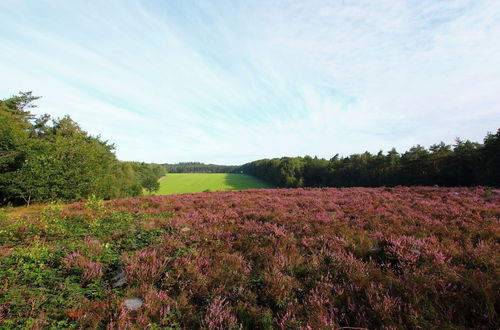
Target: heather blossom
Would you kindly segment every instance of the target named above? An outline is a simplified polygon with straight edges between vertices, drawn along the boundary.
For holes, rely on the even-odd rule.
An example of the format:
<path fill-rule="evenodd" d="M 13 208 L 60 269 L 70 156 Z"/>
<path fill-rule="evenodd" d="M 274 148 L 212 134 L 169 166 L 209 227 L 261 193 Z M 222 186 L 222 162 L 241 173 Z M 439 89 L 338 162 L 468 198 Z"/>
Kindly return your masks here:
<path fill-rule="evenodd" d="M 96 221 L 103 227 L 119 221 L 121 226 L 104 234 L 94 225 L 83 241 L 73 244 L 56 263 L 45 262 L 50 249 L 39 252 L 45 268 L 55 264 L 63 266 L 65 275 L 81 272 L 81 290 L 94 285 L 103 285 L 105 289 L 96 297 L 71 296 L 73 305 L 64 312 L 78 327 L 139 328 L 156 327 L 226 329 L 244 328 L 289 329 L 377 328 L 384 329 L 420 328 L 498 328 L 498 234 L 500 226 L 500 191 L 494 190 L 486 196 L 484 188 L 397 187 L 393 188 L 297 189 L 257 190 L 141 197 L 104 202 L 105 211 Z M 65 222 L 80 221 L 83 216 L 81 205 L 76 204 L 65 211 Z M 124 299 L 139 297 L 143 303 L 137 310 L 126 310 Z M 113 279 L 118 269 L 123 270 L 127 280 L 123 286 L 113 288 Z M 11 252 L 3 259 L 30 261 L 31 255 L 17 256 L 14 247 L 5 245 Z M 1 301 L 0 318 L 9 319 L 10 301 Z M 32 226 L 24 225 L 15 230 L 13 237 L 27 237 Z M 9 282 L 0 292 L 5 295 L 16 286 Z M 123 243 L 136 238 L 140 243 L 132 248 Z M 64 288 L 64 280 L 54 291 Z M 133 224 L 139 224 L 132 230 L 126 229 Z M 108 254 L 118 250 L 111 259 Z"/>
<path fill-rule="evenodd" d="M 83 274 L 84 279 L 89 281 L 101 277 L 103 273 L 101 265 L 99 262 L 95 262 L 82 255 L 78 252 L 74 252 L 68 255 L 61 261 L 65 266 L 71 269 L 77 268 L 81 270 Z"/>

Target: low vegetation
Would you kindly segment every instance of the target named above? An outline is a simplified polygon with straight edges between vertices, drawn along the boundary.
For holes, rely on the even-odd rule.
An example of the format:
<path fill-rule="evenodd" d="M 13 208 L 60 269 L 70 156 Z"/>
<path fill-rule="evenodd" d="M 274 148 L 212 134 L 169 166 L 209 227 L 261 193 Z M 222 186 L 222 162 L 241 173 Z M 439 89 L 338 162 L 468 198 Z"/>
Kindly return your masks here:
<path fill-rule="evenodd" d="M 190 193 L 214 191 L 235 190 L 267 188 L 272 188 L 273 186 L 250 175 L 223 173 L 184 173 L 180 174 L 174 173 L 169 173 L 161 179 L 159 188 L 156 194 L 160 195 L 184 193 Z"/>
<path fill-rule="evenodd" d="M 103 202 L 97 199 L 64 207 L 54 204 L 35 216 L 16 217 L 0 215 L 0 328 L 72 328 L 197 329 L 328 329 L 342 327 L 395 328 L 498 328 L 499 247 L 500 191 L 486 188 L 399 188 L 375 188 L 254 190 L 144 197 Z"/>

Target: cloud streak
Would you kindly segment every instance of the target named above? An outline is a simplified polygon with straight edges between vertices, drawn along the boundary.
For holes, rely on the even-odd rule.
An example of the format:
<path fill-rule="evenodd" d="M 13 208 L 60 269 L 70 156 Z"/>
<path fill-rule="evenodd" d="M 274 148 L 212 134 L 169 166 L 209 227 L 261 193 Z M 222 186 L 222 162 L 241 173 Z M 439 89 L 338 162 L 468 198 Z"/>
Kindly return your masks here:
<path fill-rule="evenodd" d="M 32 90 L 43 97 L 38 111 L 62 116 L 68 113 L 87 130 L 115 143 L 119 159 L 167 162 L 195 160 L 218 163 L 237 164 L 263 157 L 290 156 L 310 154 L 329 158 L 337 152 L 346 155 L 356 152 L 386 150 L 393 146 L 403 150 L 416 143 L 430 144 L 442 140 L 450 142 L 457 136 L 480 140 L 488 130 L 500 128 L 499 89 L 500 79 L 500 5 L 490 1 L 378 1 L 241 2 L 229 1 L 208 2 L 76 1 L 7 1 L 0 2 L 0 93 L 4 98 L 20 90 Z"/>

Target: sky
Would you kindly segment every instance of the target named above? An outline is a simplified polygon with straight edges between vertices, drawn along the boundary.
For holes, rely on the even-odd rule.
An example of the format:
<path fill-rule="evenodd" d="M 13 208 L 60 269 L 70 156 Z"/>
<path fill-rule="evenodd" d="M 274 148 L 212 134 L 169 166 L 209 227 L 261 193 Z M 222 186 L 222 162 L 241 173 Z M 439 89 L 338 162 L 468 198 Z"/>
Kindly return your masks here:
<path fill-rule="evenodd" d="M 452 144 L 456 137 L 481 142 L 488 131 L 495 132 L 500 126 L 500 0 L 422 0 L 246 1 L 105 0 L 0 0 L 0 98 L 6 98 L 23 90 L 42 96 L 34 113 L 48 113 L 58 118 L 68 114 L 87 132 L 115 144 L 118 159 L 163 163 L 190 161 L 223 164 L 239 164 L 262 158 L 308 155 L 329 158 L 337 154 L 347 156 L 354 153 L 386 151 L 394 147 L 401 153 L 417 143 L 426 146 L 442 141 Z"/>

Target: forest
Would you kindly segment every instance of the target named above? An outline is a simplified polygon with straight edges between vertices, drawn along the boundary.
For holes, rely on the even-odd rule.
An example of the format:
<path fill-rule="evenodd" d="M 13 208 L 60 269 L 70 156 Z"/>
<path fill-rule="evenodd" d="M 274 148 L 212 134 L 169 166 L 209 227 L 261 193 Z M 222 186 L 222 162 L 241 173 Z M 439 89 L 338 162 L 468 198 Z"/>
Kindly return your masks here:
<path fill-rule="evenodd" d="M 419 144 L 400 154 L 394 148 L 385 154 L 381 151 L 376 154 L 372 154 L 368 152 L 342 157 L 336 155 L 329 160 L 309 156 L 301 157 L 288 157 L 259 160 L 242 165 L 238 170 L 252 175 L 281 187 L 361 187 L 433 185 L 444 186 L 500 186 L 500 129 L 494 134 L 488 133 L 482 143 L 473 142 L 457 138 L 452 146 L 444 143 L 434 144 L 427 149 Z"/>
<path fill-rule="evenodd" d="M 29 110 L 37 106 L 33 103 L 40 97 L 33 96 L 30 91 L 0 101 L 0 205 L 30 203 L 36 201 L 51 201 L 55 200 L 68 201 L 83 199 L 93 195 L 97 198 L 108 199 L 141 195 L 144 190 L 153 191 L 159 188 L 158 178 L 164 175 L 165 169 L 162 165 L 119 161 L 114 154 L 114 145 L 102 140 L 99 136 L 91 136 L 69 117 L 54 119 L 49 115 L 34 116 Z"/>
<path fill-rule="evenodd" d="M 223 165 L 210 164 L 206 164 L 199 162 L 180 162 L 175 164 L 164 164 L 164 165 L 169 173 L 233 173 L 239 166 Z"/>

